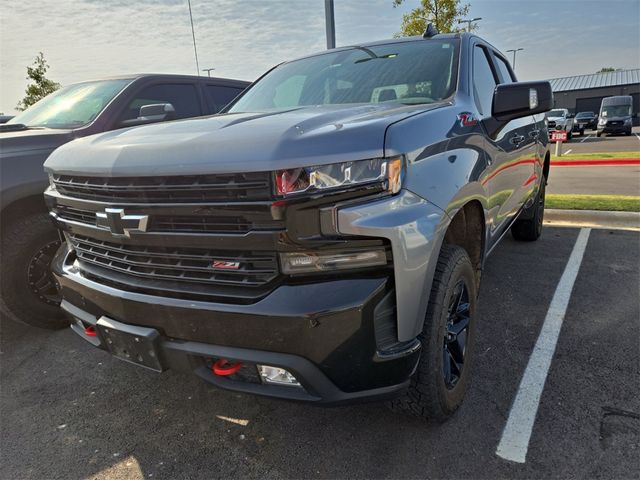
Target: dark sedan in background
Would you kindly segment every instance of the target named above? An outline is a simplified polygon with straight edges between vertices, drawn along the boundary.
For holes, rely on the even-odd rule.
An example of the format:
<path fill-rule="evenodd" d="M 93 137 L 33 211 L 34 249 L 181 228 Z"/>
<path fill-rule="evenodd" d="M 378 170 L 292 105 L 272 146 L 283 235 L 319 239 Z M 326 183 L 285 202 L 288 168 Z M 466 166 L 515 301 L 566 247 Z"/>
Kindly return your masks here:
<path fill-rule="evenodd" d="M 593 112 L 579 112 L 575 117 L 574 127 L 574 131 L 579 131 L 583 133 L 585 129 L 590 129 L 595 130 L 597 127 L 597 122 L 598 116 Z"/>

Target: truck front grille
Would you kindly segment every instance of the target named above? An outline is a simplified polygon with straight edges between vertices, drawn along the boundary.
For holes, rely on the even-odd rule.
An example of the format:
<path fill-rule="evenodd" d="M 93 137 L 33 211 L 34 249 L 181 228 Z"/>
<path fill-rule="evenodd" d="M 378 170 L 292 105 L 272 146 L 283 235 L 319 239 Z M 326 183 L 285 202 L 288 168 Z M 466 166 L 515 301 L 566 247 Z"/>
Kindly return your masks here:
<path fill-rule="evenodd" d="M 198 248 L 162 247 L 145 247 L 134 245 L 126 245 L 98 240 L 71 233 L 67 237 L 74 249 L 78 260 L 105 270 L 154 281 L 162 280 L 183 284 L 198 284 L 202 286 L 210 286 L 259 287 L 267 284 L 278 276 L 277 254 L 269 252 L 244 252 L 216 251 Z"/>
<path fill-rule="evenodd" d="M 53 179 L 57 191 L 66 196 L 83 199 L 124 203 L 193 203 L 242 200 L 267 200 L 271 198 L 271 174 L 267 172 L 253 172 L 249 173 L 180 176 L 122 177 L 94 177 L 63 175 L 54 174 Z"/>
<path fill-rule="evenodd" d="M 284 221 L 273 219 L 268 209 L 250 212 L 241 212 L 231 209 L 223 212 L 224 208 L 219 208 L 216 215 L 173 215 L 151 214 L 148 227 L 146 231 L 156 233 L 201 233 L 205 234 L 226 233 L 233 233 L 242 234 L 254 231 L 279 230 L 284 229 Z M 92 226 L 96 225 L 96 210 L 73 207 L 66 205 L 57 205 L 52 210 L 58 218 Z"/>

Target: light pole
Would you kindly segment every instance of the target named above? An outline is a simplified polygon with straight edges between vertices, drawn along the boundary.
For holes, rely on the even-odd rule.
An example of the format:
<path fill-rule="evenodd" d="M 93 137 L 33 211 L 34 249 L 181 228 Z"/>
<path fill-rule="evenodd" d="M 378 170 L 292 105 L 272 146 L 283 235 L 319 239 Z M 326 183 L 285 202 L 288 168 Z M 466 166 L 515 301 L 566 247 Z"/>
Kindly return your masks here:
<path fill-rule="evenodd" d="M 208 77 L 212 77 L 211 76 L 210 72 L 216 69 L 214 68 L 206 68 L 202 69 L 202 71 L 206 71 L 208 75 Z"/>
<path fill-rule="evenodd" d="M 470 32 L 471 32 L 471 26 L 473 22 L 478 22 L 476 21 L 482 20 L 482 17 L 475 17 L 477 18 L 469 19 L 462 19 L 458 20 L 458 24 L 468 23 L 467 24 L 467 31 Z"/>
<path fill-rule="evenodd" d="M 200 72 L 199 66 L 197 52 L 196 40 L 191 7 L 191 2 L 192 1 L 188 0 L 188 4 L 190 19 L 192 34 L 194 50 L 195 59 L 196 67 L 196 74 L 199 75 L 199 70 Z"/>
<path fill-rule="evenodd" d="M 519 50 L 520 51 L 524 50 L 524 48 L 519 48 L 517 49 L 510 49 L 506 51 L 509 52 L 513 52 L 513 65 L 512 65 L 514 72 L 516 68 L 516 54 Z"/>
<path fill-rule="evenodd" d="M 335 30 L 334 7 L 334 0 L 325 0 L 325 19 L 326 27 L 327 49 L 331 49 L 335 48 Z"/>

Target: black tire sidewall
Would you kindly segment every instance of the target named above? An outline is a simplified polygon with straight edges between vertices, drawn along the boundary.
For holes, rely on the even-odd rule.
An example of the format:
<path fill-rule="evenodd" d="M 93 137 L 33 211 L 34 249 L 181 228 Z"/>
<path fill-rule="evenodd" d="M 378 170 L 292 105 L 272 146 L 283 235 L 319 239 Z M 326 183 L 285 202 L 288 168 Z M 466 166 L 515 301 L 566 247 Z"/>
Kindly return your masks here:
<path fill-rule="evenodd" d="M 22 322 L 34 326 L 49 328 L 61 328 L 69 324 L 59 306 L 48 304 L 39 299 L 36 293 L 29 287 L 28 268 L 30 262 L 34 255 L 41 249 L 52 242 L 59 241 L 59 235 L 45 214 L 36 213 L 16 220 L 8 224 L 3 225 L 2 240 L 2 250 L 0 254 L 1 276 L 1 290 L 3 303 L 13 316 Z"/>
<path fill-rule="evenodd" d="M 474 273 L 470 259 L 462 247 L 446 246 L 447 267 L 442 276 L 439 288 L 432 292 L 433 297 L 430 302 L 421 339 L 423 343 L 423 351 L 421 361 L 427 362 L 431 377 L 428 381 L 432 388 L 431 394 L 438 403 L 439 408 L 432 415 L 439 420 L 443 420 L 452 414 L 461 405 L 469 383 L 472 365 L 476 326 L 475 317 L 477 298 Z M 447 308 L 454 288 L 460 279 L 464 281 L 468 290 L 470 305 L 470 321 L 465 352 L 465 364 L 460 378 L 453 389 L 448 389 L 445 384 L 443 372 L 443 345 L 448 314 Z"/>

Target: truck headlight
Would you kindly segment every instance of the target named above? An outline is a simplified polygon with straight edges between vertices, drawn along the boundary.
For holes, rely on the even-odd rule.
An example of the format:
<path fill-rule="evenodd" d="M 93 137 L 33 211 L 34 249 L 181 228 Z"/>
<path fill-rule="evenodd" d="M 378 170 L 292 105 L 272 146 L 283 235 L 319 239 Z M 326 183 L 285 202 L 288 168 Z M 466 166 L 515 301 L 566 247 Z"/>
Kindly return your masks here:
<path fill-rule="evenodd" d="M 606 119 L 602 118 L 601 117 L 598 121 L 598 125 L 605 125 L 606 123 Z"/>
<path fill-rule="evenodd" d="M 387 265 L 387 256 L 385 250 L 381 248 L 363 251 L 345 252 L 289 252 L 280 254 L 280 260 L 282 272 L 286 274 L 307 273 L 342 270 L 375 266 Z"/>
<path fill-rule="evenodd" d="M 57 189 L 56 188 L 54 180 L 53 175 L 54 174 L 50 173 L 48 175 L 50 189 L 53 190 Z"/>
<path fill-rule="evenodd" d="M 630 118 L 628 118 L 624 120 L 624 125 L 630 125 L 632 123 L 632 119 Z"/>
<path fill-rule="evenodd" d="M 401 187 L 404 170 L 404 160 L 402 156 L 390 158 L 354 161 L 327 165 L 279 170 L 275 172 L 277 194 L 285 196 L 302 193 L 310 193 L 343 189 L 370 184 L 379 184 L 390 193 L 397 193 Z"/>

